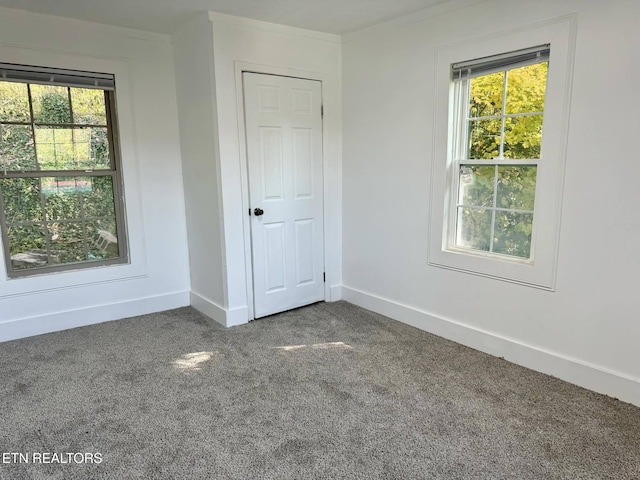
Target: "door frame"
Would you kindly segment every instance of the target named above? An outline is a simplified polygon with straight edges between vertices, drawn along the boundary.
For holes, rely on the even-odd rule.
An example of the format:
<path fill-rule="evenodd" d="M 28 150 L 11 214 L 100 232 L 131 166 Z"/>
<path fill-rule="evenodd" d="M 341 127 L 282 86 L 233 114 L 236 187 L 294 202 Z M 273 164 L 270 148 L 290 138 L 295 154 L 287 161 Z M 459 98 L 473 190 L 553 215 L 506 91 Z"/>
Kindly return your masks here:
<path fill-rule="evenodd" d="M 243 236 L 248 314 L 248 321 L 255 319 L 254 304 L 253 273 L 253 266 L 251 242 L 251 222 L 248 213 L 250 206 L 248 168 L 248 158 L 246 140 L 246 129 L 244 107 L 243 73 L 253 73 L 297 78 L 305 80 L 319 81 L 321 85 L 321 104 L 325 105 L 324 90 L 326 76 L 320 73 L 245 62 L 235 61 L 236 92 L 238 123 L 238 135 L 240 158 L 243 222 Z M 322 173 L 323 209 L 323 266 L 325 274 L 324 291 L 324 301 L 330 300 L 331 296 L 329 280 L 331 276 L 327 270 L 328 260 L 330 254 L 327 241 L 328 223 L 328 181 L 327 177 L 328 165 L 326 154 L 328 147 L 324 115 L 322 121 Z"/>

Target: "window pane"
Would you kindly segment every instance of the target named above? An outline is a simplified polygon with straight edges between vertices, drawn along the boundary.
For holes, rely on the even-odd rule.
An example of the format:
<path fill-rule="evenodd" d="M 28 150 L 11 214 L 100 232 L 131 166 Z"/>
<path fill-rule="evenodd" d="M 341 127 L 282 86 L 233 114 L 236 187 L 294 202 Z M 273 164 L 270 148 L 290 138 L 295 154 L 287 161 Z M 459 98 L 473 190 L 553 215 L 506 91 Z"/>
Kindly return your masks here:
<path fill-rule="evenodd" d="M 489 251 L 490 247 L 491 229 L 492 214 L 491 210 L 483 209 L 473 209 L 458 207 L 457 232 L 457 246 L 466 247 L 485 251 Z"/>
<path fill-rule="evenodd" d="M 462 205 L 473 206 L 493 206 L 495 171 L 495 166 L 483 166 L 461 165 L 459 175 L 459 185 L 460 185 L 458 202 Z"/>
<path fill-rule="evenodd" d="M 83 184 L 82 180 L 75 177 L 61 177 L 57 178 L 42 178 L 42 189 L 45 200 L 45 205 L 46 217 L 48 221 L 66 219 L 77 219 L 81 217 L 79 191 Z"/>
<path fill-rule="evenodd" d="M 90 156 L 86 159 L 78 159 L 81 164 L 86 164 L 86 168 L 97 169 L 110 169 L 110 154 L 107 128 L 93 127 L 88 129 L 90 132 Z"/>
<path fill-rule="evenodd" d="M 30 84 L 33 109 L 34 121 L 38 123 L 70 123 L 71 121 L 68 91 L 67 87 Z"/>
<path fill-rule="evenodd" d="M 61 128 L 55 127 L 36 127 L 36 144 L 38 161 L 42 170 L 63 170 L 106 169 L 110 168 L 109 147 L 107 129 L 102 127 Z"/>
<path fill-rule="evenodd" d="M 537 166 L 524 166 L 520 167 L 504 166 L 498 167 L 498 180 L 497 207 L 502 208 L 521 210 L 533 210 L 534 206 L 537 170 Z"/>
<path fill-rule="evenodd" d="M 26 84 L 11 82 L 6 82 L 2 81 L 0 84 L 0 121 L 25 122 L 30 122 L 30 116 L 28 100 L 28 90 Z"/>
<path fill-rule="evenodd" d="M 500 72 L 492 74 L 477 77 L 470 80 L 470 102 L 469 117 L 475 117 L 501 115 L 502 111 L 504 84 L 504 72 Z"/>
<path fill-rule="evenodd" d="M 493 159 L 499 157 L 500 147 L 501 119 L 490 119 L 488 120 L 475 120 L 469 122 L 469 134 L 468 159 Z"/>
<path fill-rule="evenodd" d="M 107 217 L 115 217 L 114 201 L 113 182 L 112 177 L 108 176 L 101 176 L 99 177 L 89 177 L 85 179 L 88 181 L 87 187 L 82 189 L 83 207 L 86 218 Z"/>
<path fill-rule="evenodd" d="M 49 227 L 50 233 L 51 253 L 57 257 L 62 264 L 79 262 L 88 259 L 85 250 L 85 246 L 86 240 L 83 222 L 66 222 L 64 223 L 51 223 Z"/>
<path fill-rule="evenodd" d="M 527 213 L 501 212 L 496 212 L 493 252 L 497 253 L 526 258 L 530 258 L 531 238 L 532 230 L 533 214 Z"/>
<path fill-rule="evenodd" d="M 4 170 L 19 171 L 32 171 L 37 169 L 32 131 L 30 126 L 20 125 L 3 125 L 0 125 L 0 169 Z"/>
<path fill-rule="evenodd" d="M 39 183 L 38 179 L 30 178 L 18 178 L 16 179 L 4 179 L 0 180 L 0 186 L 4 207 L 6 221 L 9 223 L 22 222 L 33 222 L 42 220 L 42 211 L 41 207 Z"/>
<path fill-rule="evenodd" d="M 114 199 L 111 176 L 104 177 L 51 177 L 42 179 L 42 187 L 45 200 L 45 205 L 47 220 L 58 220 L 81 219 L 115 216 Z"/>
<path fill-rule="evenodd" d="M 73 114 L 73 121 L 77 124 L 82 124 L 107 125 L 106 117 L 105 96 L 105 91 L 93 89 L 71 88 L 71 98 Z"/>
<path fill-rule="evenodd" d="M 47 252 L 44 226 L 40 224 L 25 226 L 9 227 L 8 231 L 12 266 L 14 270 L 22 270 L 59 264 L 61 265 L 95 260 L 96 261 L 119 257 L 115 218 L 91 222 L 54 222 L 49 225 L 49 236 L 50 248 Z"/>
<path fill-rule="evenodd" d="M 49 262 L 48 255 L 46 249 L 45 231 L 43 225 L 30 225 L 28 226 L 9 226 L 8 231 L 9 247 L 11 258 L 11 264 L 14 270 L 22 270 L 32 268 L 46 266 Z"/>
<path fill-rule="evenodd" d="M 542 129 L 543 115 L 528 116 L 513 118 L 507 118 L 505 121 L 504 158 L 523 159 L 536 159 L 540 158 L 540 152 L 542 136 Z"/>
<path fill-rule="evenodd" d="M 120 252 L 118 247 L 113 188 L 113 180 L 111 176 L 98 177 L 45 177 L 41 179 L 1 179 L 0 184 L 8 225 L 10 248 L 14 270 L 33 268 L 56 264 L 63 264 L 120 257 Z M 42 220 L 41 200 L 40 189 L 44 200 L 49 239 L 49 251 L 45 241 L 45 231 L 43 225 L 34 223 Z M 34 222 L 33 225 L 11 225 L 16 222 Z"/>
<path fill-rule="evenodd" d="M 509 114 L 533 112 L 542 112 L 544 109 L 544 105 L 547 77 L 548 63 L 546 62 L 509 70 L 507 81 L 507 92 L 506 113 Z"/>
<path fill-rule="evenodd" d="M 42 170 L 54 170 L 75 169 L 74 154 L 74 146 L 71 128 L 36 127 L 35 133 L 38 161 Z M 77 147 L 82 148 L 82 144 Z M 86 144 L 88 150 L 88 141 Z"/>
<path fill-rule="evenodd" d="M 87 226 L 89 242 L 89 251 L 88 255 L 89 259 L 94 259 L 98 260 L 102 259 L 115 258 L 119 257 L 119 250 L 117 238 L 116 222 L 114 218 L 92 222 L 88 222 Z"/>

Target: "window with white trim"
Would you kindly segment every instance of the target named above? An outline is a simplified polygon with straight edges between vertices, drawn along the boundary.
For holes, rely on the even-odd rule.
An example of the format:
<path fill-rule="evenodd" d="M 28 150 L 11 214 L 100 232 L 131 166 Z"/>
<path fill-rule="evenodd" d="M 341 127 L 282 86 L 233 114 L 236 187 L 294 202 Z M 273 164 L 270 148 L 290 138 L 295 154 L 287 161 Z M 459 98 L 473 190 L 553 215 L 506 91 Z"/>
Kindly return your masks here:
<path fill-rule="evenodd" d="M 107 74 L 7 64 L 0 64 L 0 225 L 7 275 L 13 277 L 127 262 L 127 249 L 115 103 L 115 80 L 113 75 Z"/>
<path fill-rule="evenodd" d="M 577 17 L 567 16 L 543 23 L 436 47 L 433 145 L 428 252 L 428 265 L 550 290 L 555 288 L 569 119 Z"/>
<path fill-rule="evenodd" d="M 531 246 L 535 215 L 535 201 L 537 170 L 540 158 L 549 54 L 549 45 L 519 51 L 452 65 L 452 80 L 454 84 L 453 167 L 455 173 L 455 204 L 449 211 L 449 247 L 525 260 L 532 259 Z"/>

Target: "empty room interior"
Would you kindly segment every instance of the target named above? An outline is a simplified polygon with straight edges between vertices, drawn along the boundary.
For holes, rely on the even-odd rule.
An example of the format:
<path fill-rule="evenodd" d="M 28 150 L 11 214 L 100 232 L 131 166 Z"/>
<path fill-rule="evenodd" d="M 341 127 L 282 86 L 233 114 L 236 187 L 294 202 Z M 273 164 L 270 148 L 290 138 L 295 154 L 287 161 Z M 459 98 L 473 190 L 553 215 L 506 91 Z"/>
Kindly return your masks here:
<path fill-rule="evenodd" d="M 640 4 L 637 0 L 148 0 L 99 2 L 95 0 L 0 0 L 0 373 L 0 479 L 168 478 L 640 479 L 640 217 L 633 207 L 639 202 Z"/>

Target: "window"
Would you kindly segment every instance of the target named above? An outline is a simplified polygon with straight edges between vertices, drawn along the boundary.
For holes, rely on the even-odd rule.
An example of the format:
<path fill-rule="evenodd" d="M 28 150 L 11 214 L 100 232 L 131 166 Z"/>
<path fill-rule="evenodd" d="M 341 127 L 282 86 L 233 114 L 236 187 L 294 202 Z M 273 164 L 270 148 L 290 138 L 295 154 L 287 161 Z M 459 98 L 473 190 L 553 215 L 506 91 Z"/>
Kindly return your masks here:
<path fill-rule="evenodd" d="M 0 223 L 8 276 L 13 277 L 100 265 L 127 262 L 127 253 L 119 162 L 119 151 L 114 92 L 115 84 L 113 75 L 5 64 L 0 64 Z"/>
<path fill-rule="evenodd" d="M 549 45 L 453 65 L 452 78 L 454 85 L 454 124 L 453 167 L 456 171 L 455 204 L 451 209 L 449 217 L 449 247 L 496 254 L 519 259 L 532 259 L 531 247 L 534 224 L 536 182 L 538 165 L 540 159 L 549 53 Z"/>
<path fill-rule="evenodd" d="M 428 252 L 428 265 L 549 290 L 555 289 L 564 179 L 564 168 L 568 133 L 576 23 L 576 16 L 566 16 L 531 26 L 436 47 L 433 145 Z"/>

